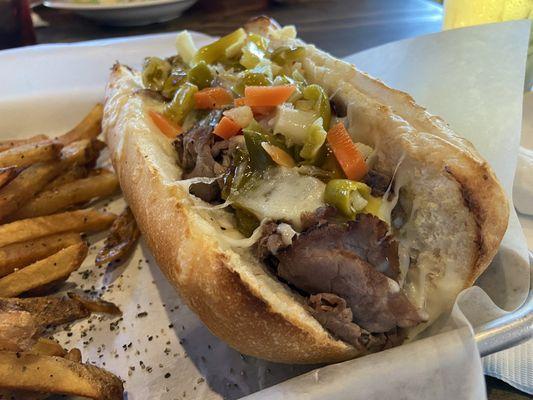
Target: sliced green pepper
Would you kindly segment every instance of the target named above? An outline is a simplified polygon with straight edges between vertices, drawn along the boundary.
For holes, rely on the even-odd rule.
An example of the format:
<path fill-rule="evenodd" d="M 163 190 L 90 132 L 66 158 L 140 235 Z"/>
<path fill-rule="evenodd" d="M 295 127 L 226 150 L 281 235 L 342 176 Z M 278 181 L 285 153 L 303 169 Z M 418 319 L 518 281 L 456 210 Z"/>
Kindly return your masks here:
<path fill-rule="evenodd" d="M 163 86 L 171 71 L 171 67 L 170 63 L 160 58 L 156 57 L 146 57 L 143 67 L 142 76 L 142 81 L 145 88 L 153 90 L 160 91 L 163 87 Z"/>
<path fill-rule="evenodd" d="M 345 178 L 345 175 L 343 171 L 331 149 L 327 144 L 323 148 L 324 150 L 322 156 L 323 159 L 319 162 L 318 158 L 315 164 L 323 169 L 332 172 L 332 178 Z"/>
<path fill-rule="evenodd" d="M 243 71 L 242 79 L 242 83 L 246 86 L 269 86 L 273 83 L 266 74 L 259 72 L 253 72 L 253 70 Z"/>
<path fill-rule="evenodd" d="M 317 118 L 310 127 L 306 138 L 303 147 L 299 153 L 302 158 L 313 164 L 317 156 L 326 139 L 327 133 L 323 128 L 323 123 L 322 118 Z"/>
<path fill-rule="evenodd" d="M 368 204 L 371 189 L 366 184 L 346 179 L 333 179 L 327 183 L 325 190 L 324 197 L 325 202 L 335 207 L 349 219 L 354 219 L 357 213 L 363 211 Z"/>
<path fill-rule="evenodd" d="M 195 55 L 193 60 L 193 64 L 203 61 L 208 64 L 212 64 L 221 59 L 225 57 L 226 49 L 239 42 L 246 38 L 246 32 L 241 27 L 235 31 L 221 38 L 214 42 L 199 49 Z"/>
<path fill-rule="evenodd" d="M 205 87 L 210 87 L 214 77 L 208 65 L 204 61 L 200 61 L 188 71 L 187 76 L 189 82 L 195 85 L 200 89 L 207 88 Z"/>
<path fill-rule="evenodd" d="M 184 83 L 187 78 L 187 72 L 182 68 L 177 66 L 172 69 L 170 74 L 165 81 L 161 93 L 165 98 L 169 99 L 173 98 L 174 94 L 178 90 L 182 83 Z"/>
<path fill-rule="evenodd" d="M 285 65 L 286 63 L 294 61 L 304 56 L 305 54 L 305 48 L 301 46 L 290 45 L 292 46 L 283 46 L 278 48 L 271 53 L 270 59 L 274 62 L 280 65 Z"/>
<path fill-rule="evenodd" d="M 250 33 L 248 36 L 249 40 L 256 44 L 256 46 L 260 49 L 264 51 L 266 51 L 268 47 L 269 41 L 268 39 L 260 35 L 254 33 Z"/>
<path fill-rule="evenodd" d="M 257 122 L 253 121 L 250 125 L 243 130 L 243 134 L 248 152 L 250 156 L 250 163 L 254 170 L 259 171 L 263 171 L 268 167 L 275 164 L 274 162 L 262 146 L 262 142 L 270 142 L 268 136 L 262 132 L 262 129 Z"/>
<path fill-rule="evenodd" d="M 170 103 L 166 107 L 165 112 L 168 117 L 172 119 L 172 120 L 180 125 L 187 115 L 194 107 L 194 94 L 198 91 L 198 87 L 186 81 L 176 92 L 173 98 Z"/>
<path fill-rule="evenodd" d="M 323 88 L 315 84 L 313 84 L 306 87 L 303 91 L 303 96 L 306 100 L 310 100 L 314 101 L 314 109 L 318 116 L 322 118 L 323 123 L 323 127 L 326 132 L 329 128 L 331 117 L 331 110 L 330 106 L 329 99 Z"/>
<path fill-rule="evenodd" d="M 242 36 L 240 37 L 239 37 L 237 41 L 236 41 L 230 45 L 225 49 L 224 58 L 228 60 L 231 59 L 235 58 L 237 56 L 241 53 L 242 48 L 246 42 L 246 36 Z"/>
<path fill-rule="evenodd" d="M 239 78 L 236 84 L 232 88 L 237 94 L 241 96 L 244 94 L 244 90 L 246 86 L 271 86 L 272 82 L 267 75 L 268 71 L 264 74 L 262 68 L 255 68 L 251 70 L 245 70 L 239 74 Z"/>
<path fill-rule="evenodd" d="M 237 224 L 236 223 L 237 228 L 243 235 L 247 237 L 251 236 L 254 230 L 260 225 L 260 221 L 258 219 L 254 214 L 243 208 L 234 205 L 233 207 L 235 211 L 235 216 Z"/>
<path fill-rule="evenodd" d="M 234 194 L 243 187 L 247 179 L 251 174 L 250 161 L 248 152 L 239 146 L 235 151 L 230 167 L 227 170 L 223 177 L 223 186 L 221 194 L 222 199 L 226 200 L 233 194 Z"/>

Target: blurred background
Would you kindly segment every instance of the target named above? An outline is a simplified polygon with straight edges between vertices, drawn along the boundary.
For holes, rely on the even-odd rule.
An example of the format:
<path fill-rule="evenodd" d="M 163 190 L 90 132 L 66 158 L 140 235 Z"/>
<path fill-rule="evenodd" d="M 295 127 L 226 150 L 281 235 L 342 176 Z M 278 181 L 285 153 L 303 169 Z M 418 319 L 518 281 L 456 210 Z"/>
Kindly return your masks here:
<path fill-rule="evenodd" d="M 213 35 L 221 35 L 238 27 L 251 16 L 266 14 L 275 18 L 282 24 L 295 24 L 302 39 L 313 43 L 339 57 L 392 41 L 439 31 L 479 24 L 517 19 L 533 19 L 533 0 L 401 0 L 237 0 L 4 0 L 0 0 L 0 49 L 9 48 L 38 43 L 58 43 L 176 31 L 182 29 L 198 30 Z M 525 85 L 529 89 L 532 83 L 529 77 Z M 529 70 L 533 69 L 529 58 Z"/>

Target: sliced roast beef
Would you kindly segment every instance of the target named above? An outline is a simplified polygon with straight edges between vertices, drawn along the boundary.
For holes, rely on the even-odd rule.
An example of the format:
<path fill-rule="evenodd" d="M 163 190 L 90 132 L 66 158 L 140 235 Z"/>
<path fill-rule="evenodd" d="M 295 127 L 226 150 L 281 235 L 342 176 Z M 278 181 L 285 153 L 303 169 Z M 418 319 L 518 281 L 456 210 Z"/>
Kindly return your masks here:
<path fill-rule="evenodd" d="M 311 308 L 311 313 L 320 323 L 324 328 L 330 332 L 337 338 L 352 344 L 359 344 L 363 333 L 360 327 L 356 324 L 352 322 L 353 318 L 352 312 L 350 308 L 346 306 L 346 301 L 335 294 L 329 293 L 320 293 L 315 295 L 311 295 L 308 300 L 308 304 Z"/>
<path fill-rule="evenodd" d="M 397 327 L 405 328 L 417 325 L 422 319 L 416 308 L 409 301 L 396 282 L 399 271 L 398 264 L 397 243 L 387 235 L 387 227 L 382 221 L 372 215 L 360 214 L 356 220 L 341 224 L 327 223 L 304 232 L 295 239 L 290 247 L 280 250 L 277 255 L 279 262 L 277 273 L 280 277 L 296 287 L 308 293 L 333 293 L 345 299 L 353 314 L 353 321 L 368 332 L 387 332 Z"/>
<path fill-rule="evenodd" d="M 372 195 L 378 197 L 382 197 L 386 192 L 391 182 L 391 178 L 387 175 L 383 173 L 370 169 L 363 180 L 372 190 Z"/>
<path fill-rule="evenodd" d="M 317 209 L 313 212 L 305 212 L 301 214 L 302 228 L 304 231 L 314 227 L 322 225 L 328 222 L 334 221 L 339 215 L 338 211 L 335 207 L 327 205 L 329 206 L 324 206 Z"/>
<path fill-rule="evenodd" d="M 316 295 L 312 295 L 307 299 L 307 303 L 310 307 L 310 312 L 318 322 L 336 338 L 351 344 L 355 347 L 361 350 L 376 351 L 402 344 L 404 337 L 404 333 L 394 329 L 386 333 L 381 333 L 373 334 L 363 329 L 353 322 L 353 315 L 351 310 L 347 305 L 345 300 L 335 294 L 329 293 L 320 293 Z"/>
<path fill-rule="evenodd" d="M 283 235 L 278 228 L 280 224 L 273 221 L 269 221 L 262 227 L 262 235 L 255 245 L 255 253 L 260 260 L 264 260 L 273 255 L 277 255 L 278 251 L 288 246 L 290 243 L 283 239 Z M 301 214 L 302 228 L 303 231 L 326 223 L 333 220 L 338 216 L 338 212 L 336 208 L 331 206 L 323 206 L 312 212 L 305 212 Z"/>
<path fill-rule="evenodd" d="M 289 246 L 297 235 L 297 231 L 296 233 L 288 223 L 278 223 L 271 221 L 265 224 L 262 229 L 262 233 L 260 238 L 255 245 L 255 253 L 259 259 L 264 260 L 268 258 L 272 259 L 271 256 L 275 256 L 280 250 Z"/>
<path fill-rule="evenodd" d="M 197 177 L 215 177 L 224 172 L 225 168 L 215 160 L 217 154 L 213 157 L 212 148 L 215 144 L 215 137 L 212 132 L 222 115 L 222 110 L 214 110 L 183 134 L 178 136 L 174 142 L 174 146 L 177 152 L 178 158 L 178 163 L 183 170 L 182 178 L 185 179 Z M 191 185 L 190 192 L 206 201 L 212 201 L 216 199 L 220 196 L 220 185 L 215 182 L 211 184 L 200 183 Z"/>
<path fill-rule="evenodd" d="M 260 238 L 255 245 L 255 253 L 260 260 L 264 260 L 270 256 L 276 253 L 280 248 L 284 247 L 283 242 L 281 235 L 277 230 L 278 224 L 272 221 L 268 221 L 263 227 L 262 230 L 262 234 Z"/>

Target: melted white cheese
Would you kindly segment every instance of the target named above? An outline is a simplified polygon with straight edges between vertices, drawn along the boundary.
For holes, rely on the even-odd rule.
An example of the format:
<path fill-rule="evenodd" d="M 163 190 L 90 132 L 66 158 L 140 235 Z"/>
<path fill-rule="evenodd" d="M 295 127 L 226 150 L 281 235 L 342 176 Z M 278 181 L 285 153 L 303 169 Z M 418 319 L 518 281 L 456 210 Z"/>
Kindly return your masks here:
<path fill-rule="evenodd" d="M 233 202 L 250 211 L 260 219 L 281 220 L 290 223 L 295 229 L 299 230 L 301 226 L 301 213 L 306 212 L 312 212 L 324 205 L 323 194 L 326 186 L 322 181 L 313 177 L 300 175 L 295 169 L 282 167 L 272 168 L 266 172 L 259 185 L 247 191 Z"/>

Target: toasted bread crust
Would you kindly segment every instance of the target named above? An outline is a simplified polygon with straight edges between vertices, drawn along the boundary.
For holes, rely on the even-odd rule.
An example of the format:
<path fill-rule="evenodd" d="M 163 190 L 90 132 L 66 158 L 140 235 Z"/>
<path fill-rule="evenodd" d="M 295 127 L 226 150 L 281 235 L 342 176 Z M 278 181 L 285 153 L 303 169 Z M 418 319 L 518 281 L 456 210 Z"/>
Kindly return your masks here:
<path fill-rule="evenodd" d="M 249 261 L 224 245 L 208 231 L 192 205 L 188 191 L 175 183 L 179 178 L 179 169 L 175 164 L 172 148 L 166 139 L 154 130 L 144 111 L 145 101 L 139 93 L 138 75 L 126 67 L 117 64 L 113 69 L 107 89 L 104 117 L 104 130 L 124 195 L 136 218 L 141 231 L 162 270 L 187 304 L 194 310 L 213 333 L 243 353 L 278 362 L 301 363 L 336 362 L 365 354 L 345 343 L 331 337 L 305 309 L 296 295 L 292 297 L 284 285 L 271 278 L 268 284 L 247 271 Z M 395 91 L 374 80 L 375 87 L 368 83 L 362 90 L 353 76 L 346 83 L 345 100 L 354 95 L 364 96 L 367 102 L 363 111 L 370 116 L 358 126 L 361 135 L 379 142 L 381 167 L 390 173 L 406 157 L 398 177 L 403 174 L 406 190 L 430 203 L 439 200 L 431 188 L 446 190 L 449 198 L 431 227 L 440 226 L 438 236 L 443 239 L 459 226 L 464 231 L 458 240 L 469 242 L 453 256 L 465 259 L 453 269 L 454 288 L 444 300 L 449 307 L 459 291 L 473 282 L 486 267 L 496 252 L 507 224 L 508 212 L 505 195 L 491 170 L 468 142 L 454 135 L 441 120 L 428 114 L 405 93 Z M 333 62 L 325 67 L 330 76 L 342 76 L 356 69 L 314 49 L 307 51 L 324 63 Z M 449 229 L 443 226 L 442 220 L 448 216 L 453 219 Z M 428 185 L 427 191 L 417 191 L 417 181 Z M 313 80 L 328 87 L 327 79 L 318 76 Z M 431 128 L 422 133 L 413 128 L 415 124 Z M 431 215 L 431 210 L 422 205 L 420 215 Z M 355 107 L 351 112 L 355 118 L 364 115 Z M 420 267 L 435 260 L 419 260 Z M 447 256 L 448 265 L 456 260 Z M 381 104 L 390 99 L 392 106 Z M 394 108 L 399 101 L 403 109 Z M 365 89 L 375 95 L 364 94 Z M 428 244 L 428 254 L 433 251 Z M 427 292 L 434 297 L 437 293 Z M 434 308 L 441 310 L 440 304 Z"/>

